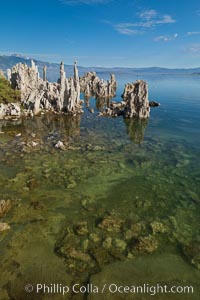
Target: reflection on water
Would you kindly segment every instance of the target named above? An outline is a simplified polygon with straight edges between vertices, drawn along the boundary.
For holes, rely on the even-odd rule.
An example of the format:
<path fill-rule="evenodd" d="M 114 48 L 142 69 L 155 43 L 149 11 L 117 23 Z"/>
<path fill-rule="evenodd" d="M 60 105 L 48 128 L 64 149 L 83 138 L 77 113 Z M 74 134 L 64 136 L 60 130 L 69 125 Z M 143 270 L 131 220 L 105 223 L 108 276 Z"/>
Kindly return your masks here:
<path fill-rule="evenodd" d="M 57 134 L 57 137 L 64 138 L 74 137 L 80 135 L 80 128 L 81 116 L 79 115 L 74 116 L 58 115 L 48 113 L 41 116 L 37 116 L 33 118 L 24 119 L 20 119 L 16 121 L 7 121 L 1 120 L 0 125 L 1 131 L 7 133 L 12 132 L 19 132 L 24 135 L 28 135 L 35 132 L 39 138 L 44 138 L 50 134 Z"/>
<path fill-rule="evenodd" d="M 96 101 L 96 109 L 100 111 L 101 111 L 107 107 L 110 107 L 110 103 L 112 99 L 113 98 L 102 99 L 104 98 L 97 98 Z"/>
<path fill-rule="evenodd" d="M 143 141 L 145 133 L 145 130 L 148 124 L 148 120 L 139 120 L 129 119 L 125 119 L 125 123 L 127 127 L 127 133 L 131 140 L 136 143 L 140 144 Z"/>
<path fill-rule="evenodd" d="M 85 107 L 88 108 L 94 108 L 98 111 L 101 111 L 107 107 L 110 107 L 110 104 L 112 100 L 112 98 L 106 98 L 108 99 L 98 97 L 98 98 L 95 99 L 94 97 L 88 97 L 84 96 Z"/>
<path fill-rule="evenodd" d="M 11 229 L 0 233 L 1 252 L 0 261 L 1 272 L 0 285 L 0 300 L 12 299 L 17 300 L 34 299 L 64 299 L 61 295 L 25 294 L 24 285 L 28 283 L 64 283 L 70 286 L 73 282 L 82 283 L 90 282 L 102 284 L 105 280 L 131 284 L 130 278 L 134 279 L 134 284 L 165 282 L 169 284 L 181 283 L 194 285 L 197 292 L 192 295 L 173 295 L 168 299 L 199 299 L 199 272 L 200 226 L 199 222 L 200 206 L 200 161 L 199 157 L 200 143 L 198 138 L 200 125 L 199 114 L 199 81 L 187 78 L 191 97 L 186 101 L 182 94 L 182 84 L 186 79 L 177 78 L 173 85 L 171 80 L 149 77 L 150 92 L 156 101 L 161 102 L 161 107 L 152 110 L 149 122 L 98 117 L 96 113 L 91 114 L 86 110 L 82 116 L 71 116 L 46 114 L 32 119 L 25 119 L 12 123 L 5 121 L 0 122 L 1 133 L 0 154 L 0 200 L 11 200 L 11 209 L 1 217 L 0 222 L 7 222 Z M 105 105 L 102 101 L 91 98 L 84 105 L 99 110 Z M 54 147 L 59 140 L 64 142 L 67 147 L 64 151 Z M 83 295 L 74 296 L 70 292 L 65 299 L 84 299 Z M 119 82 L 119 89 L 116 101 L 120 100 L 122 86 Z M 101 299 L 94 295 L 85 295 L 85 299 Z M 150 271 L 149 275 L 145 273 L 146 266 Z M 122 299 L 120 295 L 114 295 L 116 299 Z M 166 299 L 165 295 L 160 295 L 159 299 Z M 110 300 L 109 295 L 104 298 Z M 159 274 L 159 265 L 162 270 Z M 156 90 L 150 88 L 154 85 Z"/>

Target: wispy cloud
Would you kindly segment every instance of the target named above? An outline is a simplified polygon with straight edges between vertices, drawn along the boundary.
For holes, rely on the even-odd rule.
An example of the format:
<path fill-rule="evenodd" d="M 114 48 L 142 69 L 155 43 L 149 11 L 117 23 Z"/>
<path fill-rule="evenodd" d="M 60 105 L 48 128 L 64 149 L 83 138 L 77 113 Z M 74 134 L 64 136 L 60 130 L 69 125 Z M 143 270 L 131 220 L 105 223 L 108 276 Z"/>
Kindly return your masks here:
<path fill-rule="evenodd" d="M 85 5 L 89 5 L 102 4 L 107 3 L 113 0 L 58 0 L 62 3 L 68 5 L 81 5 L 79 4 Z"/>
<path fill-rule="evenodd" d="M 196 35 L 200 35 L 200 31 L 194 31 L 192 32 L 187 32 L 188 37 L 189 36 Z"/>
<path fill-rule="evenodd" d="M 200 55 L 200 44 L 194 44 L 190 45 L 187 49 L 186 47 L 185 51 L 195 55 Z"/>
<path fill-rule="evenodd" d="M 143 31 L 136 29 L 133 28 L 132 23 L 121 23 L 113 26 L 120 34 L 127 35 L 135 35 L 142 34 L 143 32 Z"/>
<path fill-rule="evenodd" d="M 147 10 L 138 14 L 140 18 L 148 20 L 153 18 L 157 16 L 157 11 L 153 9 L 149 10 Z"/>
<path fill-rule="evenodd" d="M 166 24 L 175 23 L 176 21 L 169 15 L 161 15 L 155 10 L 148 10 L 139 14 L 140 22 L 135 24 L 136 26 L 141 27 L 154 27 L 161 24 Z"/>
<path fill-rule="evenodd" d="M 147 10 L 137 14 L 137 17 L 136 22 L 123 23 L 119 23 L 112 26 L 121 34 L 129 35 L 133 35 L 138 34 L 145 32 L 143 31 L 149 28 L 153 28 L 160 25 L 165 24 L 171 24 L 177 22 L 169 15 L 163 15 L 159 14 L 156 10 L 150 9 L 152 10 Z"/>
<path fill-rule="evenodd" d="M 178 37 L 178 35 L 176 32 L 175 34 L 171 36 L 161 35 L 163 36 L 158 36 L 154 38 L 154 41 L 159 42 L 157 41 L 162 41 L 166 42 L 174 40 Z"/>

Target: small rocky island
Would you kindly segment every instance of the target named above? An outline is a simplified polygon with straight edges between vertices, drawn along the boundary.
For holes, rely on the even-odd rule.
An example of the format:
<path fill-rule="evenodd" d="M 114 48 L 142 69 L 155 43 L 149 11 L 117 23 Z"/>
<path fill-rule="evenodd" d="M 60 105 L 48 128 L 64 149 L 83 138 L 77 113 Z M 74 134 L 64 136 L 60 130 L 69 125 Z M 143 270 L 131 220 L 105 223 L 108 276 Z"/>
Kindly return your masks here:
<path fill-rule="evenodd" d="M 47 81 L 47 67 L 44 65 L 43 72 L 43 78 L 41 78 L 37 67 L 33 60 L 31 62 L 31 67 L 25 64 L 19 63 L 12 68 L 7 70 L 7 78 L 13 89 L 20 92 L 20 103 L 0 103 L 0 119 L 6 119 L 32 116 L 37 115 L 43 112 L 66 113 L 73 115 L 83 113 L 83 109 L 82 106 L 85 101 L 80 99 L 81 91 L 84 95 L 85 100 L 86 99 L 93 95 L 97 99 L 107 99 L 111 100 L 115 95 L 117 86 L 115 75 L 111 74 L 111 79 L 106 81 L 99 78 L 95 72 L 89 72 L 79 78 L 77 63 L 74 63 L 74 76 L 67 78 L 65 72 L 64 65 L 61 61 L 60 68 L 60 77 L 57 82 L 54 83 Z M 148 97 L 148 86 L 146 82 L 142 80 L 138 80 L 135 82 L 130 84 L 126 84 L 123 93 L 121 102 L 108 101 L 109 103 L 105 109 L 98 115 L 115 117 L 122 115 L 126 118 L 132 118 L 147 119 L 150 115 L 150 104 Z M 152 106 L 156 106 L 154 101 Z M 4 74 L 1 70 L 1 76 Z"/>

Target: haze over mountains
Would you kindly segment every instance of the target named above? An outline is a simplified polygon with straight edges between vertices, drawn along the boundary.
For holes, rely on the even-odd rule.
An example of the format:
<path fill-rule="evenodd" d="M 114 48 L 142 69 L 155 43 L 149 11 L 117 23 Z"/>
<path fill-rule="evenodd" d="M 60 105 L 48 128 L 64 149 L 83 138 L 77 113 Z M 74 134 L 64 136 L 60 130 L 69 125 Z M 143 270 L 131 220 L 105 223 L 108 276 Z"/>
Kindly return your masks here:
<path fill-rule="evenodd" d="M 112 68 L 98 67 L 85 67 L 79 66 L 79 74 L 82 75 L 86 72 L 91 71 L 96 71 L 99 75 L 102 73 L 110 73 L 121 74 L 119 73 L 128 74 L 141 74 L 143 73 L 148 74 L 179 75 L 177 74 L 184 75 L 200 75 L 200 67 L 196 68 L 184 69 L 171 69 L 158 67 L 138 68 L 126 68 L 116 67 Z M 31 58 L 29 58 L 14 54 L 10 56 L 0 55 L 0 69 L 3 69 L 5 71 L 9 68 L 20 62 L 25 63 L 30 66 L 31 64 Z M 42 69 L 45 64 L 47 67 L 47 76 L 49 81 L 56 81 L 59 77 L 59 73 L 60 65 L 57 63 L 52 63 L 40 61 L 34 59 L 35 63 L 38 65 L 40 74 L 42 74 Z M 65 68 L 67 76 L 71 76 L 73 73 L 73 65 L 69 65 L 65 64 Z"/>

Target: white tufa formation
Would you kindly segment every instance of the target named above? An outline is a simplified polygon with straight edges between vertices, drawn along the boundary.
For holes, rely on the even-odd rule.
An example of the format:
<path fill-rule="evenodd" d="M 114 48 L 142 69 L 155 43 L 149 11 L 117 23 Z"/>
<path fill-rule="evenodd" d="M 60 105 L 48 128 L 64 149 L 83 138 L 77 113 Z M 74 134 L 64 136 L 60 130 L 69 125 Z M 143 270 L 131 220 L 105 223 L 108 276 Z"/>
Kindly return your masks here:
<path fill-rule="evenodd" d="M 93 95 L 97 98 L 111 98 L 115 96 L 115 95 L 117 84 L 114 74 L 111 74 L 111 79 L 106 82 L 105 80 L 101 79 L 97 76 L 95 72 L 86 72 L 80 79 L 80 83 L 81 89 L 85 96 L 85 97 L 89 97 L 92 95 Z"/>
<path fill-rule="evenodd" d="M 145 119 L 149 117 L 150 115 L 150 109 L 148 97 L 148 86 L 146 82 L 142 80 L 139 80 L 134 83 L 128 84 L 125 85 L 125 87 L 124 92 L 122 96 L 126 104 L 125 105 L 124 113 L 125 117 L 130 118 L 135 117 L 141 119 Z"/>
<path fill-rule="evenodd" d="M 31 68 L 24 64 L 19 63 L 10 70 L 7 71 L 9 79 L 13 88 L 21 91 L 21 103 L 26 110 L 31 114 L 37 115 L 42 110 L 49 110 L 59 112 L 63 111 L 74 114 L 82 112 L 80 101 L 80 87 L 77 64 L 75 61 L 74 68 L 74 77 L 67 80 L 63 62 L 60 66 L 60 77 L 57 83 L 51 83 L 47 81 L 47 68 L 48 67 L 44 66 L 43 71 L 43 78 L 40 78 L 38 68 L 32 60 L 31 63 Z"/>

